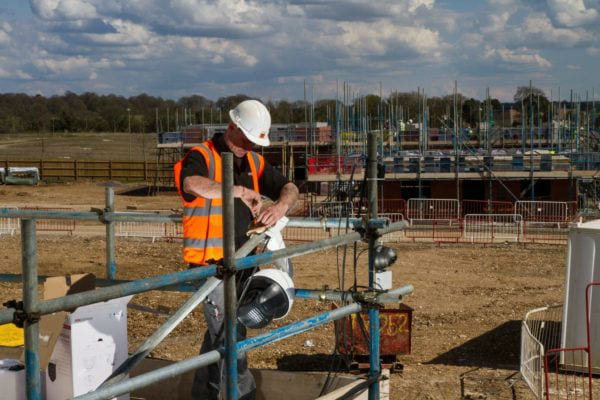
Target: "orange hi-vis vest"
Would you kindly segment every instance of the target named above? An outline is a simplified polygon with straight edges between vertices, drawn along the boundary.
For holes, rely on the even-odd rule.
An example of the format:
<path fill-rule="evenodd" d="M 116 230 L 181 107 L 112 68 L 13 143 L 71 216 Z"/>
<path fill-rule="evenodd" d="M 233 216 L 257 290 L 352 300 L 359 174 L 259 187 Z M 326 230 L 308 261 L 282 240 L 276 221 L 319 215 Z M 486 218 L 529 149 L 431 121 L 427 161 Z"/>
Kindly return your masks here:
<path fill-rule="evenodd" d="M 211 140 L 208 140 L 193 148 L 178 162 L 174 166 L 174 175 L 176 187 L 183 201 L 183 256 L 185 262 L 193 264 L 204 265 L 223 260 L 223 229 L 222 198 L 209 199 L 197 196 L 192 202 L 185 201 L 182 183 L 180 177 L 183 162 L 192 151 L 197 151 L 203 155 L 208 171 L 208 178 L 217 182 L 222 182 L 221 169 L 221 157 Z M 247 156 L 252 176 L 254 191 L 259 192 L 259 179 L 264 169 L 264 157 L 254 152 L 248 152 Z"/>

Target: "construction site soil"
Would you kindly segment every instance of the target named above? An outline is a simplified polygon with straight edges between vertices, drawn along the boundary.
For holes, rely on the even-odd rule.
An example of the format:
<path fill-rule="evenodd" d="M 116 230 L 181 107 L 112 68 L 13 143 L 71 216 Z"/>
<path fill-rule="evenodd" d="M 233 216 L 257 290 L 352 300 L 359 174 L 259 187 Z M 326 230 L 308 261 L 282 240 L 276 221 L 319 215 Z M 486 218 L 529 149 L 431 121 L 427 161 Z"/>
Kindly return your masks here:
<path fill-rule="evenodd" d="M 390 399 L 457 399 L 462 397 L 473 399 L 534 399 L 533 395 L 519 377 L 520 322 L 528 310 L 562 302 L 566 249 L 564 245 L 501 245 L 490 247 L 406 242 L 392 243 L 398 254 L 398 260 L 393 269 L 394 288 L 409 283 L 414 286 L 414 293 L 404 298 L 404 303 L 413 308 L 412 354 L 398 356 L 404 370 L 391 374 Z M 102 229 L 92 230 L 87 234 L 70 236 L 38 233 L 38 272 L 43 275 L 61 275 L 73 273 L 92 273 L 100 277 L 105 277 L 105 241 Z M 254 351 L 249 355 L 250 367 L 289 370 L 329 371 L 333 364 L 330 356 L 334 350 L 334 327 L 330 324 Z M 103 207 L 106 183 L 81 182 L 35 186 L 0 186 L 0 207 L 12 206 L 69 207 L 79 211 Z M 142 278 L 187 268 L 180 259 L 181 242 L 175 241 L 117 238 L 118 279 Z M 341 278 L 337 260 L 342 251 L 334 249 L 296 259 L 294 280 L 298 287 L 319 289 L 326 285 L 336 289 Z M 198 308 L 152 353 L 154 357 L 171 360 L 188 358 L 196 354 L 204 329 L 202 314 Z M 154 196 L 116 195 L 117 211 L 179 209 L 180 202 L 173 192 L 167 192 Z M 129 342 L 131 352 L 165 320 L 165 315 L 129 309 Z M 175 310 L 190 294 L 155 291 L 135 296 L 132 303 L 168 312 Z M 21 268 L 20 236 L 0 236 L 0 273 L 19 273 Z M 267 327 L 280 326 L 330 309 L 332 304 L 297 299 L 290 316 Z M 0 301 L 21 297 L 20 284 L 0 283 Z M 358 285 L 366 284 L 366 256 L 359 258 Z M 344 277 L 347 288 L 353 281 L 352 268 L 348 266 Z M 113 182 L 117 194 L 126 186 Z M 252 336 L 264 331 L 251 331 Z"/>

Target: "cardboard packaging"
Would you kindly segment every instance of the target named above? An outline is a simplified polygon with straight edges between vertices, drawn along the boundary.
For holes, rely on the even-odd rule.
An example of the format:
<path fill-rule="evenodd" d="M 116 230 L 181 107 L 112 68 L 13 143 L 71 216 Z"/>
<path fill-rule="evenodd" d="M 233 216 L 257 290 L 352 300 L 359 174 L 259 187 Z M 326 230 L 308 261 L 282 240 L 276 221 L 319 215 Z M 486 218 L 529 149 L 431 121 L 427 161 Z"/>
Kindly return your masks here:
<path fill-rule="evenodd" d="M 127 325 L 127 304 L 132 296 L 121 298 L 80 307 L 70 312 L 63 311 L 43 316 L 40 321 L 39 334 L 39 350 L 43 397 L 48 400 L 60 400 L 69 399 L 96 389 L 128 356 Z M 0 399 L 15 400 L 25 399 L 24 370 L 14 371 L 1 367 L 5 364 L 11 366 L 20 355 L 20 363 L 24 365 L 24 356 L 22 348 L 4 348 L 0 353 Z M 43 299 L 49 299 L 94 289 L 95 277 L 91 274 L 76 275 L 47 278 L 44 284 Z M 119 396 L 119 400 L 127 400 L 129 395 Z M 3 389 L 15 387 L 15 393 Z"/>
<path fill-rule="evenodd" d="M 67 316 L 49 361 L 46 376 L 46 386 L 47 400 L 62 400 L 69 399 L 96 389 L 128 357 L 127 324 L 127 304 L 132 296 L 128 296 L 101 303 L 92 304 L 78 308 Z M 119 400 L 125 400 L 130 399 L 128 395 L 119 396 Z"/>

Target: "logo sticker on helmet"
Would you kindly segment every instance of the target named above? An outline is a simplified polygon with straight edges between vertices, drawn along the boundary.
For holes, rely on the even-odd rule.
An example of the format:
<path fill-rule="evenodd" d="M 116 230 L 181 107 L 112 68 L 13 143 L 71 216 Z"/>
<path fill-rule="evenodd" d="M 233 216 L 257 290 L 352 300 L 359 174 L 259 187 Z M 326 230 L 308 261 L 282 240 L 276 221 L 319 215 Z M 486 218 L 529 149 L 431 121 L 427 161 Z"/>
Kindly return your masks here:
<path fill-rule="evenodd" d="M 262 139 L 264 139 L 266 135 L 266 133 L 262 132 L 259 134 L 259 138 Z"/>

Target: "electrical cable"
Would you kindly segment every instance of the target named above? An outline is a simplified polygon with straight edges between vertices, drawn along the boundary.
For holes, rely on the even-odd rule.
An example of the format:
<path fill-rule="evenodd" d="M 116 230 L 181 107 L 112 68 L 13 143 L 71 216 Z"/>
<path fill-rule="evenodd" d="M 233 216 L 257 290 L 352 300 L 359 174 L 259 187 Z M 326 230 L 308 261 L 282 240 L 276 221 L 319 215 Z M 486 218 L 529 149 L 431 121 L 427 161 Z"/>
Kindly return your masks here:
<path fill-rule="evenodd" d="M 331 357 L 332 357 L 327 376 L 321 389 L 319 396 L 323 395 L 326 393 L 333 381 L 332 377 L 334 366 L 334 362 L 338 360 L 336 370 L 340 370 L 340 364 L 342 358 L 338 351 L 338 345 L 340 338 L 340 332 L 334 328 L 334 348 Z M 347 250 L 348 246 L 344 244 L 341 268 L 341 275 L 340 273 L 339 248 L 336 248 L 336 263 L 338 275 L 338 287 L 343 293 L 345 288 L 345 276 L 347 256 Z M 355 165 L 354 164 L 348 184 L 348 188 L 347 199 L 350 211 L 352 207 Z M 342 319 L 341 325 L 337 324 L 340 328 L 342 342 L 345 347 L 346 327 L 346 319 Z M 349 229 L 349 219 L 351 216 L 349 210 L 346 210 L 346 221 L 344 229 L 344 233 L 348 233 Z M 342 219 L 340 217 L 337 229 L 340 235 Z M 340 181 L 338 179 L 338 188 L 342 186 Z M 342 304 L 346 303 L 345 299 L 342 299 Z M 347 359 L 344 358 L 347 365 L 349 364 Z"/>

